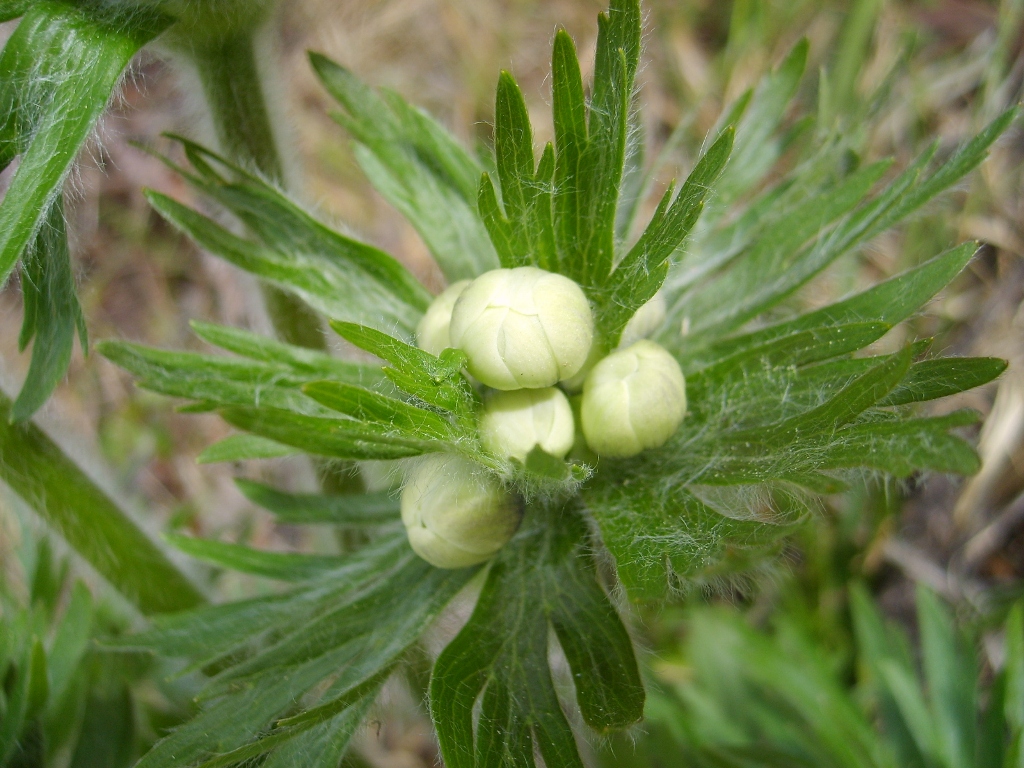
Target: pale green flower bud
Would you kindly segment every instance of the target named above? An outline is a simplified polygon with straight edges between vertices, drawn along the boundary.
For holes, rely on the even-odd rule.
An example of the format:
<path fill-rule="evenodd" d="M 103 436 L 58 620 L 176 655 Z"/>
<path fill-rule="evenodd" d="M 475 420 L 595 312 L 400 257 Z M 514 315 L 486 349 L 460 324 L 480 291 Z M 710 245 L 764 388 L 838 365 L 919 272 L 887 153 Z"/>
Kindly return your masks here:
<path fill-rule="evenodd" d="M 516 458 L 523 462 L 531 450 L 538 446 L 550 455 L 563 458 L 573 445 L 575 429 L 571 406 L 567 398 L 558 388 L 549 387 L 540 389 L 527 389 L 495 393 L 488 401 L 479 428 L 481 442 L 492 453 L 507 458 Z"/>
<path fill-rule="evenodd" d="M 417 462 L 410 471 L 401 498 L 401 513 L 411 547 L 421 557 L 438 568 L 463 568 L 488 560 L 512 538 L 520 523 L 521 512 L 514 497 L 504 490 L 496 478 L 467 460 L 448 454 L 432 454 Z"/>
<path fill-rule="evenodd" d="M 641 340 L 629 347 L 612 353 L 594 367 L 584 385 L 581 413 L 582 429 L 589 447 L 599 455 L 614 457 L 627 457 L 664 444 L 674 433 L 684 417 L 686 408 L 685 382 L 679 364 L 663 347 L 649 340 Z"/>
<path fill-rule="evenodd" d="M 625 348 L 630 346 L 641 339 L 648 338 L 661 328 L 665 321 L 667 313 L 666 302 L 662 293 L 658 292 L 647 302 L 640 307 L 625 327 L 620 338 L 619 348 Z"/>
<path fill-rule="evenodd" d="M 468 356 L 468 372 L 486 385 L 502 390 L 548 387 L 577 373 L 584 365 L 592 344 L 594 325 L 590 306 L 581 288 L 569 278 L 533 267 L 493 270 L 475 279 L 456 302 L 450 326 L 451 342 Z"/>
<path fill-rule="evenodd" d="M 418 348 L 437 356 L 445 349 L 452 347 L 450 336 L 450 327 L 453 308 L 457 300 L 469 284 L 470 280 L 462 280 L 451 285 L 433 300 L 417 327 L 416 340 Z"/>

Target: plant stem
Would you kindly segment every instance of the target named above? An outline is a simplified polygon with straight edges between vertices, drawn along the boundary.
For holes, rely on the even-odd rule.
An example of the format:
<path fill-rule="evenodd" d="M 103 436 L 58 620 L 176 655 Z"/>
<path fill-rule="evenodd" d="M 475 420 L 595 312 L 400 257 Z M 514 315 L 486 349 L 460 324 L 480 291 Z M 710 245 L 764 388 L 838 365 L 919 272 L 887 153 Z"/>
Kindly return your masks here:
<path fill-rule="evenodd" d="M 193 583 L 179 570 L 158 545 L 45 434 L 33 424 L 10 424 L 11 401 L 0 391 L 0 478 L 16 493 L 87 562 L 145 615 L 182 610 L 202 604 L 206 600 Z"/>
<path fill-rule="evenodd" d="M 258 68 L 253 33 L 240 30 L 219 40 L 187 49 L 187 53 L 195 63 L 221 149 L 232 160 L 257 171 L 275 183 L 282 183 L 284 179 L 283 164 L 268 107 L 264 85 Z M 325 344 L 320 321 L 316 314 L 295 296 L 264 283 L 263 291 L 268 313 L 280 338 L 286 342 L 314 349 L 325 349 Z"/>

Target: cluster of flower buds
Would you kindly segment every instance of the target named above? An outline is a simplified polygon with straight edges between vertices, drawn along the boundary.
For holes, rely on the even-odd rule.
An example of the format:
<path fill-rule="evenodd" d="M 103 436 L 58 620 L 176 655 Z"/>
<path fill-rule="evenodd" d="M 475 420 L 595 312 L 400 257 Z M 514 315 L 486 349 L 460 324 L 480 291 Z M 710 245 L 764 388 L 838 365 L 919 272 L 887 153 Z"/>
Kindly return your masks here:
<path fill-rule="evenodd" d="M 664 444 L 676 431 L 686 411 L 685 379 L 677 362 L 664 348 L 646 339 L 664 323 L 665 303 L 658 295 L 639 310 L 624 330 L 619 348 L 611 353 L 595 337 L 593 313 L 584 292 L 571 279 L 533 267 L 492 270 L 472 281 L 456 282 L 436 298 L 418 326 L 417 344 L 435 356 L 450 346 L 465 352 L 468 372 L 489 391 L 479 425 L 481 445 L 496 456 L 523 462 L 535 447 L 561 459 L 568 454 L 577 438 L 573 409 L 564 391 L 582 391 L 578 414 L 587 447 L 601 457 L 628 457 Z M 522 508 L 498 480 L 466 460 L 443 454 L 416 463 L 408 475 L 402 497 L 402 514 L 413 550 L 437 567 L 464 567 L 488 560 L 515 534 Z"/>

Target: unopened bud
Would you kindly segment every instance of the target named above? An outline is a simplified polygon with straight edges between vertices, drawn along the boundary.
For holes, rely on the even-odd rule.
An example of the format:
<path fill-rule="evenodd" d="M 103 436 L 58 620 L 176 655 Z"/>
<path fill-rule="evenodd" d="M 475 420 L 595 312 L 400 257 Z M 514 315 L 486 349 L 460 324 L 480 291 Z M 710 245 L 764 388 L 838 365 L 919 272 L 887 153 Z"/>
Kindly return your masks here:
<path fill-rule="evenodd" d="M 619 347 L 625 348 L 644 338 L 648 338 L 661 328 L 666 318 L 667 312 L 666 302 L 662 293 L 658 292 L 647 302 L 640 307 L 625 327 L 620 338 Z"/>
<path fill-rule="evenodd" d="M 559 388 L 549 387 L 540 389 L 526 389 L 495 393 L 487 403 L 485 411 L 480 423 L 480 438 L 485 448 L 497 455 L 507 458 L 514 457 L 524 462 L 531 449 L 538 446 L 552 456 L 563 458 L 573 445 L 575 432 L 572 411 L 568 400 Z"/>
<path fill-rule="evenodd" d="M 450 327 L 453 308 L 458 298 L 469 284 L 470 280 L 463 280 L 452 284 L 433 300 L 417 327 L 416 342 L 419 348 L 436 356 L 440 355 L 443 350 L 451 347 L 450 332 Z"/>
<path fill-rule="evenodd" d="M 581 413 L 582 429 L 589 447 L 599 455 L 614 457 L 630 457 L 646 449 L 660 447 L 673 435 L 684 417 L 686 408 L 685 381 L 678 362 L 663 348 L 654 342 L 641 340 L 629 347 L 612 353 L 597 364 L 589 375 L 584 385 Z"/>
<path fill-rule="evenodd" d="M 486 385 L 502 390 L 549 387 L 577 373 L 584 365 L 592 344 L 594 324 L 590 306 L 581 288 L 569 278 L 533 267 L 492 270 L 475 279 L 460 296 L 454 307 L 450 329 L 451 342 L 467 355 L 469 372 Z"/>
<path fill-rule="evenodd" d="M 432 454 L 417 462 L 409 474 L 401 498 L 401 513 L 411 547 L 421 557 L 438 568 L 463 568 L 486 561 L 501 549 L 513 536 L 520 523 L 521 513 L 514 497 L 504 490 L 496 478 L 467 460 L 448 454 Z"/>

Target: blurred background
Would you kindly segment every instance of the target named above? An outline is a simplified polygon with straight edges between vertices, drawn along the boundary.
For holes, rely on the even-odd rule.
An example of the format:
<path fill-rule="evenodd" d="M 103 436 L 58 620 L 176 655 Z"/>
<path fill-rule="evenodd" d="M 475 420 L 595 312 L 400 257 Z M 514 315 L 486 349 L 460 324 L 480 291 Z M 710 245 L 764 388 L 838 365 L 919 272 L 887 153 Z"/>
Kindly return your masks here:
<path fill-rule="evenodd" d="M 883 635 L 906 650 L 904 665 L 914 677 L 922 617 L 937 615 L 976 694 L 966 719 L 992 709 L 994 675 L 1007 664 L 1006 611 L 1024 591 L 1024 245 L 1021 180 L 1024 138 L 1015 127 L 971 180 L 903 228 L 828 271 L 798 298 L 814 306 L 918 263 L 956 242 L 976 238 L 982 249 L 970 268 L 903 332 L 936 338 L 934 349 L 950 354 L 999 356 L 1010 361 L 1008 372 L 992 384 L 936 406 L 944 411 L 970 405 L 989 416 L 976 438 L 985 466 L 975 478 L 923 477 L 903 486 L 868 480 L 851 494 L 829 499 L 763 579 L 635 618 L 651 692 L 647 723 L 632 734 L 589 746 L 589 761 L 605 765 L 855 765 L 821 720 L 842 721 L 866 740 L 891 740 L 870 685 L 869 618 L 895 622 Z M 1021 95 L 1023 0 L 645 0 L 645 52 L 639 80 L 648 158 L 664 158 L 664 181 L 684 175 L 722 111 L 805 36 L 810 40 L 810 65 L 791 123 L 816 113 L 859 135 L 864 160 L 895 156 L 898 168 L 933 140 L 945 151 L 968 138 Z M 346 135 L 330 116 L 332 104 L 308 67 L 307 50 L 323 52 L 375 86 L 390 87 L 433 114 L 469 145 L 489 144 L 496 75 L 509 68 L 524 90 L 541 142 L 550 138 L 549 47 L 559 25 L 574 35 L 583 65 L 592 62 L 600 0 L 284 0 L 268 35 L 265 67 L 276 76 L 276 119 L 294 147 L 290 172 L 305 204 L 399 257 L 434 291 L 444 287 L 415 231 L 368 186 L 352 156 Z M 151 51 L 137 61 L 74 178 L 73 252 L 91 339 L 124 338 L 170 348 L 200 348 L 187 323 L 198 318 L 270 332 L 253 279 L 196 249 L 151 211 L 141 192 L 147 186 L 202 207 L 185 183 L 135 144 L 170 151 L 164 130 L 210 138 L 189 84 Z M 127 375 L 97 355 L 84 359 L 77 350 L 71 373 L 41 417 L 85 463 L 95 465 L 146 514 L 146 525 L 277 549 L 330 547 L 323 534 L 280 525 L 245 501 L 231 479 L 240 474 L 299 490 L 312 488 L 315 474 L 302 460 L 280 459 L 239 466 L 195 463 L 199 452 L 229 431 L 215 416 L 176 413 L 167 399 L 135 389 Z M 413 682 L 395 688 L 360 738 L 358 762 L 397 768 L 435 765 L 438 755 Z M 11 602 L 51 593 L 54 612 L 63 599 L 60 563 L 9 494 L 0 496 L 0 577 Z M 152 682 L 154 671 L 141 664 L 127 679 L 133 723 L 150 713 L 137 738 L 146 739 L 188 705 Z M 9 387 L 23 378 L 29 359 L 14 346 L 21 315 L 19 287 L 15 281 L 0 293 L 0 380 Z M 217 584 L 223 597 L 246 596 L 264 587 L 245 577 L 222 573 Z M 825 66 L 834 74 L 828 99 L 820 99 L 817 71 Z M 925 669 L 922 701 L 941 714 Z M 947 765 L 940 749 L 927 765 Z M 58 587 L 38 586 L 43 571 Z M 14 28 L 0 24 L 0 42 Z M 805 704 L 788 700 L 805 690 Z"/>

